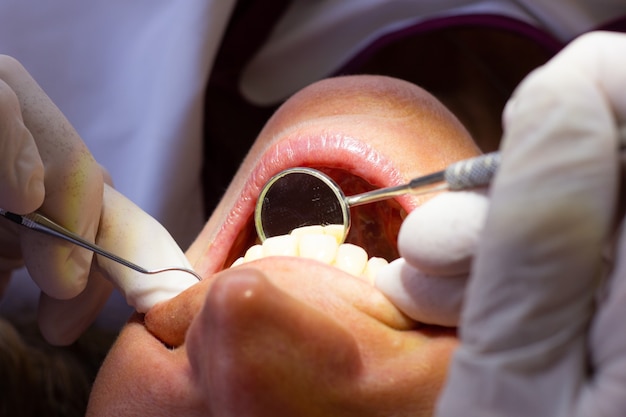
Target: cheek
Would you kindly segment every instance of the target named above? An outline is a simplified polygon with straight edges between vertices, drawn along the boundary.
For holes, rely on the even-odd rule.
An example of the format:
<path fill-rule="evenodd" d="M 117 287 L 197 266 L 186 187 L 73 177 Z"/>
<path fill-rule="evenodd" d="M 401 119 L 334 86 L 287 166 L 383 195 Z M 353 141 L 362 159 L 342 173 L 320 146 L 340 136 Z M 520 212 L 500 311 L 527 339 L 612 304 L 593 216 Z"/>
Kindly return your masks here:
<path fill-rule="evenodd" d="M 145 328 L 138 322 L 129 324 L 124 328 L 101 368 L 94 384 L 88 408 L 87 416 L 134 415 L 167 416 L 176 415 L 192 416 L 197 415 L 209 415 L 201 398 L 197 393 L 196 384 L 191 380 L 188 363 L 184 351 L 179 349 L 171 350 L 167 349 L 159 342 L 146 332 Z"/>

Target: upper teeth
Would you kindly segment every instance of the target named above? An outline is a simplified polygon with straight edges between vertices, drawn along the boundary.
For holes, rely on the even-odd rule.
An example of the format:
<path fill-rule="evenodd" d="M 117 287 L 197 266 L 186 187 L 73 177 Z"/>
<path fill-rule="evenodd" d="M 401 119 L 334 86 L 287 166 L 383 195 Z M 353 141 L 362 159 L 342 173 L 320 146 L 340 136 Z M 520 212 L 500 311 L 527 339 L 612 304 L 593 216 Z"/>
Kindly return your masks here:
<path fill-rule="evenodd" d="M 341 242 L 343 238 L 343 226 L 337 225 L 323 226 L 319 225 L 303 227 L 292 231 L 289 235 L 285 235 L 268 238 L 261 245 L 257 244 L 248 249 L 245 255 L 239 258 L 233 263 L 231 267 L 262 258 L 272 256 L 296 256 L 310 258 L 336 267 L 355 276 L 364 278 L 372 284 L 377 271 L 389 262 L 382 258 L 373 257 L 368 260 L 368 253 L 362 248 L 355 245 Z"/>

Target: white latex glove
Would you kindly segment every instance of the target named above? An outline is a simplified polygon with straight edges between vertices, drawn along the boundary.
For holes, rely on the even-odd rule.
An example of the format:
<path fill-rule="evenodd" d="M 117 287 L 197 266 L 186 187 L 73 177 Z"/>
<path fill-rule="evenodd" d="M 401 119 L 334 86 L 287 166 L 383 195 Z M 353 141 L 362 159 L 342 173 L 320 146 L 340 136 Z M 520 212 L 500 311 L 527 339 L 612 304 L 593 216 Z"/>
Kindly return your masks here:
<path fill-rule="evenodd" d="M 91 242 L 97 239 L 112 252 L 148 268 L 155 262 L 148 262 L 147 253 L 168 264 L 162 266 L 187 265 L 184 256 L 169 234 L 155 221 L 118 194 L 104 187 L 103 172 L 71 125 L 21 65 L 9 57 L 0 56 L 0 207 L 19 214 L 24 214 L 37 210 Z M 38 320 L 43 335 L 52 344 L 67 344 L 73 342 L 93 321 L 109 296 L 113 286 L 105 277 L 116 282 L 128 298 L 130 304 L 142 310 L 161 300 L 174 295 L 174 288 L 180 291 L 191 284 L 187 274 L 171 274 L 139 277 L 134 271 L 102 262 L 102 269 L 94 263 L 93 253 L 56 238 L 37 233 L 0 219 L 0 294 L 14 269 L 24 264 L 42 292 L 38 312 Z M 150 250 L 144 244 L 139 248 L 129 246 L 138 236 L 150 243 Z M 123 226 L 123 233 L 137 232 L 128 239 L 118 233 Z M 182 279 L 175 286 L 171 282 L 175 275 Z M 164 282 L 169 283 L 161 291 L 154 290 Z M 150 292 L 145 286 L 145 282 L 152 285 Z M 144 255 L 133 258 L 138 252 Z"/>
<path fill-rule="evenodd" d="M 99 246 L 148 270 L 172 267 L 192 268 L 184 254 L 166 229 L 153 218 L 144 212 L 121 194 L 109 186 L 105 186 L 103 202 L 103 210 L 96 242 Z M 122 293 L 130 306 L 140 313 L 144 313 L 157 303 L 172 298 L 199 281 L 196 277 L 186 272 L 170 271 L 147 275 L 140 273 L 100 255 L 97 255 L 97 265 Z"/>
<path fill-rule="evenodd" d="M 37 209 L 89 240 L 95 239 L 101 210 L 103 188 L 103 173 L 75 131 L 61 113 L 20 64 L 7 56 L 0 56 L 0 118 L 2 125 L 0 132 L 2 168 L 0 207 L 23 215 Z M 67 243 L 29 231 L 25 231 L 3 219 L 0 223 L 0 279 L 6 284 L 12 270 L 24 263 L 33 279 L 43 291 L 40 301 L 39 318 L 43 334 L 53 343 L 68 343 L 64 327 L 75 328 L 83 318 L 78 314 L 71 314 L 61 319 L 50 305 L 51 301 L 58 299 L 68 300 L 66 309 L 72 310 L 73 298 L 86 291 L 89 295 L 93 309 L 100 309 L 113 287 L 102 278 L 89 279 L 92 254 Z M 59 323 L 51 322 L 51 318 L 60 319 Z"/>
<path fill-rule="evenodd" d="M 35 142 L 30 132 L 24 124 L 19 101 L 14 91 L 0 78 L 0 141 L 0 207 L 16 213 L 26 213 L 34 211 L 44 202 L 44 166 Z"/>
<path fill-rule="evenodd" d="M 502 147 L 502 164 L 490 191 L 491 201 L 484 228 L 480 237 L 469 283 L 465 291 L 460 326 L 461 344 L 453 359 L 447 383 L 438 405 L 437 416 L 623 416 L 626 408 L 626 334 L 623 323 L 626 315 L 626 249 L 623 231 L 614 224 L 619 193 L 619 137 L 626 133 L 626 35 L 596 32 L 579 38 L 545 66 L 532 73 L 519 87 L 505 112 L 505 134 Z M 615 230 L 619 230 L 614 265 L 606 256 Z M 422 249 L 403 247 L 405 257 L 414 252 L 421 268 L 425 264 Z M 464 287 L 461 283 L 452 297 L 460 299 Z M 439 254 L 433 258 L 446 259 Z"/>
<path fill-rule="evenodd" d="M 502 148 L 502 164 L 491 190 L 491 204 L 466 293 L 461 322 L 461 345 L 454 358 L 446 387 L 439 403 L 438 416 L 623 416 L 626 409 L 626 336 L 623 322 L 626 315 L 626 250 L 623 231 L 619 231 L 614 268 L 610 269 L 606 254 L 615 230 L 620 170 L 619 141 L 626 131 L 626 34 L 595 33 L 580 37 L 548 64 L 532 74 L 521 84 L 505 112 L 505 135 Z M 597 299 L 599 287 L 607 292 Z"/>
<path fill-rule="evenodd" d="M 489 203 L 486 191 L 460 191 L 444 193 L 432 198 L 409 214 L 402 224 L 398 239 L 398 246 L 401 257 L 379 271 L 374 284 L 401 310 L 410 317 L 423 323 L 454 327 L 458 324 L 462 301 L 473 257 L 477 247 Z"/>

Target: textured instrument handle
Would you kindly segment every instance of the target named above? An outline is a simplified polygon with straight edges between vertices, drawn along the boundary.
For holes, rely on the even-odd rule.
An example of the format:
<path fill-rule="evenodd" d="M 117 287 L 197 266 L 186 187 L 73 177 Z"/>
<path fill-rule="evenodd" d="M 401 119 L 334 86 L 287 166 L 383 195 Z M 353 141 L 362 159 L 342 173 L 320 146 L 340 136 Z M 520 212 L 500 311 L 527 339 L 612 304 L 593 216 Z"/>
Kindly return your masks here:
<path fill-rule="evenodd" d="M 493 152 L 481 156 L 466 160 L 460 161 L 451 165 L 445 169 L 444 177 L 450 190 L 462 190 L 471 188 L 487 186 L 490 182 L 498 168 L 500 164 L 500 152 Z"/>

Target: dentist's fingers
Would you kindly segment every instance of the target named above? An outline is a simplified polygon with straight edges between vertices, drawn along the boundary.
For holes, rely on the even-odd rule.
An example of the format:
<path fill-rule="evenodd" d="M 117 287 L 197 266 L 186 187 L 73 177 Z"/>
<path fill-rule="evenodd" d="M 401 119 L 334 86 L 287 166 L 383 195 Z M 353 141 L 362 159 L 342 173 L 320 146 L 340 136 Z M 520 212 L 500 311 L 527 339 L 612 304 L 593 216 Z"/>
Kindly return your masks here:
<path fill-rule="evenodd" d="M 409 264 L 426 274 L 438 276 L 455 276 L 468 273 L 478 244 L 483 227 L 489 203 L 486 189 L 478 189 L 471 191 L 460 191 L 443 193 L 434 197 L 411 212 L 403 222 L 398 239 L 398 246 L 400 254 Z"/>
<path fill-rule="evenodd" d="M 15 93 L 5 82 L 0 79 L 0 207 L 6 210 L 20 214 L 24 214 L 34 211 L 43 203 L 44 195 L 44 167 L 34 140 L 24 123 L 20 109 L 19 101 Z"/>
<path fill-rule="evenodd" d="M 113 290 L 113 284 L 104 270 L 95 263 L 92 263 L 88 281 L 84 290 L 75 297 L 64 300 L 54 298 L 43 292 L 41 293 L 37 313 L 39 328 L 44 338 L 53 345 L 68 345 L 76 341 L 85 330 L 94 322 Z M 101 167 L 107 185 L 113 183 L 107 171 Z M 0 270 L 3 262 L 0 262 Z M 104 198 L 106 202 L 106 192 Z"/>
<path fill-rule="evenodd" d="M 598 415 L 620 417 L 626 408 L 626 399 L 622 394 L 626 389 L 626 381 L 624 377 L 626 373 L 626 335 L 623 331 L 626 306 L 626 234 L 622 231 L 616 251 L 615 256 L 616 261 L 610 278 L 598 298 L 598 311 L 592 323 L 590 333 L 590 343 L 592 347 L 589 357 L 590 366 L 593 383 L 587 384 L 579 397 L 577 405 L 578 411 L 577 416 Z"/>
<path fill-rule="evenodd" d="M 614 256 L 615 262 L 612 272 L 601 297 L 598 302 L 599 311 L 595 317 L 591 327 L 590 336 L 591 353 L 590 358 L 590 365 L 593 371 L 592 383 L 588 383 L 579 398 L 577 415 L 582 416 L 591 415 L 621 416 L 626 408 L 626 400 L 622 394 L 626 389 L 626 354 L 626 338 L 623 331 L 623 319 L 626 313 L 626 235 L 622 217 L 621 233 Z M 622 71 L 626 66 L 626 34 L 599 33 L 579 40 L 579 48 L 587 53 L 584 60 L 575 55 L 569 54 L 562 57 L 563 65 L 576 65 L 592 77 L 611 104 L 611 110 L 617 126 L 620 143 L 626 143 L 626 77 Z"/>
<path fill-rule="evenodd" d="M 433 198 L 411 212 L 403 222 L 398 239 L 398 248 L 402 257 L 383 268 L 377 274 L 375 285 L 401 310 L 410 317 L 419 322 L 447 326 L 457 326 L 467 279 L 473 258 L 481 235 L 488 206 L 488 198 L 484 189 L 475 191 L 451 192 L 441 194 Z"/>
<path fill-rule="evenodd" d="M 465 299 L 461 327 L 462 343 L 452 364 L 447 386 L 440 400 L 439 416 L 478 415 L 572 415 L 587 373 L 587 327 L 593 311 L 593 299 L 602 262 L 601 251 L 608 238 L 615 207 L 618 172 L 618 126 L 615 113 L 625 103 L 613 101 L 613 95 L 625 90 L 607 92 L 603 87 L 606 67 L 623 68 L 626 63 L 626 45 L 623 41 L 594 44 L 593 37 L 590 44 L 573 44 L 558 58 L 532 74 L 520 85 L 505 114 L 505 135 L 502 150 L 502 163 L 491 189 L 491 206 Z"/>
<path fill-rule="evenodd" d="M 376 275 L 375 285 L 393 304 L 405 314 L 416 321 L 421 323 L 451 327 L 456 327 L 458 324 L 468 273 L 457 276 L 434 276 L 426 274 L 411 265 L 404 259 L 400 258 L 392 262 Z"/>
<path fill-rule="evenodd" d="M 0 77 L 17 95 L 24 123 L 34 138 L 45 168 L 45 200 L 40 210 L 70 230 L 90 240 L 94 240 L 100 216 L 103 187 L 103 179 L 101 170 L 72 126 L 22 66 L 10 57 L 0 56 Z M 55 298 L 66 299 L 78 295 L 85 287 L 91 264 L 92 253 L 55 238 L 24 232 L 21 239 L 22 252 L 30 274 L 44 292 Z"/>

